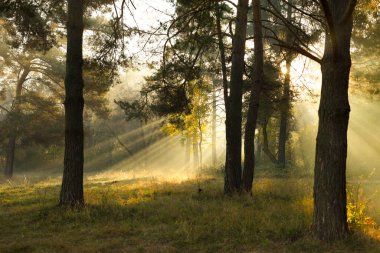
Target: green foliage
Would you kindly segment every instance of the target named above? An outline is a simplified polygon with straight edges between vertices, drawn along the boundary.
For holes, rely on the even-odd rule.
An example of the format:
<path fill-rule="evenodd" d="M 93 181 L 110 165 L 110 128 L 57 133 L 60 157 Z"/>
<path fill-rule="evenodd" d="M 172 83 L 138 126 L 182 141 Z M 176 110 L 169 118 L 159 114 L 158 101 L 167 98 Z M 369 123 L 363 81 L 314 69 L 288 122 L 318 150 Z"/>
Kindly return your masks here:
<path fill-rule="evenodd" d="M 19 144 L 23 146 L 34 145 L 39 145 L 50 146 L 48 145 L 63 143 L 63 125 L 60 123 L 64 120 L 64 116 L 60 106 L 55 99 L 53 100 L 35 92 L 30 92 L 20 98 L 20 112 L 11 112 L 7 115 L 7 119 L 1 122 L 0 123 L 1 127 L 5 130 L 2 134 L 5 141 L 10 131 L 16 131 L 18 137 Z"/>
<path fill-rule="evenodd" d="M 114 101 L 121 107 L 119 108 L 123 109 L 125 114 L 128 121 L 134 119 L 136 119 L 146 123 L 147 121 L 153 117 L 153 114 L 151 109 L 148 104 L 147 100 L 141 100 L 136 100 L 132 102 L 124 101 Z"/>
<path fill-rule="evenodd" d="M 170 114 L 167 122 L 163 127 L 163 131 L 169 135 L 182 134 L 188 138 L 195 137 L 198 141 L 202 132 L 204 132 L 206 127 L 208 123 L 208 119 L 211 109 L 209 105 L 209 100 L 208 95 L 210 92 L 211 84 L 206 81 L 202 82 L 201 81 L 197 82 L 191 83 L 191 95 L 192 99 L 190 102 L 189 106 L 191 109 L 189 113 Z"/>
<path fill-rule="evenodd" d="M 380 75 L 378 69 L 380 63 L 378 55 L 380 55 L 380 13 L 379 8 L 380 4 L 380 0 L 364 0 L 359 2 L 355 12 L 354 21 L 353 39 L 355 50 L 352 55 L 353 63 L 351 74 L 351 92 L 372 98 L 379 99 L 380 97 Z"/>
<path fill-rule="evenodd" d="M 165 27 L 167 35 L 167 40 L 164 47 L 163 59 L 154 74 L 146 78 L 146 83 L 140 92 L 153 113 L 158 116 L 163 116 L 167 119 L 163 129 L 169 135 L 182 133 L 187 137 L 192 137 L 194 141 L 202 139 L 202 132 L 206 126 L 210 109 L 208 96 L 211 91 L 211 84 L 209 79 L 213 79 L 214 73 L 219 71 L 217 47 L 215 11 L 217 6 L 214 2 L 202 0 L 195 1 L 175 1 L 175 14 L 169 25 Z M 127 118 L 136 117 L 137 112 L 143 111 L 138 102 L 118 102 L 127 114 Z M 231 10 L 224 4 L 223 9 L 226 17 Z"/>
<path fill-rule="evenodd" d="M 0 126 L 0 161 L 2 167 L 7 148 L 9 136 L 16 135 L 16 160 L 17 168 L 24 170 L 26 164 L 34 167 L 57 167 L 57 165 L 47 161 L 50 151 L 63 146 L 64 136 L 64 116 L 63 111 L 65 67 L 65 42 L 62 31 L 59 27 L 65 25 L 65 1 L 18 1 L 5 1 L 9 8 L 0 10 L 0 70 L 1 76 L 0 99 L 1 103 Z M 102 119 L 109 117 L 108 101 L 106 95 L 117 76 L 114 72 L 117 63 L 105 59 L 87 57 L 83 67 L 84 80 L 85 118 L 93 114 Z M 111 1 L 91 1 L 86 15 L 90 15 L 94 8 L 101 8 L 103 4 L 109 5 Z M 26 7 L 35 12 L 19 16 L 22 8 Z M 21 82 L 21 96 L 16 98 L 16 85 Z M 97 29 L 104 24 L 94 21 L 89 28 Z M 61 149 L 53 152 L 55 159 L 62 156 Z M 26 80 L 20 79 L 21 73 L 27 73 Z M 22 23 L 12 22 L 18 19 L 23 19 Z M 101 47 L 101 41 L 96 45 Z"/>
<path fill-rule="evenodd" d="M 45 1 L 41 0 L 26 1 L 18 0 L 5 0 L 0 3 L 0 19 L 4 18 L 7 22 L 3 22 L 2 24 L 12 36 L 12 46 L 17 47 L 24 46 L 29 49 L 45 51 L 51 48 L 57 41 L 54 24 L 61 22 L 63 22 L 65 16 L 64 11 L 64 1 L 54 0 Z"/>

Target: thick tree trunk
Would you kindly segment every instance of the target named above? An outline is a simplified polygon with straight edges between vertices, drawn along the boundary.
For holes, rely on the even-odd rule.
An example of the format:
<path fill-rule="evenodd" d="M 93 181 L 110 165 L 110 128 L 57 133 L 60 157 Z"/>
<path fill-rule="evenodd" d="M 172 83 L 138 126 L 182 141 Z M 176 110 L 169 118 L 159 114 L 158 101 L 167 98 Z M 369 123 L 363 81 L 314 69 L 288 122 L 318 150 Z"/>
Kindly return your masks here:
<path fill-rule="evenodd" d="M 254 141 L 257 122 L 258 117 L 259 105 L 261 89 L 263 82 L 263 66 L 264 62 L 263 49 L 262 33 L 260 0 L 253 0 L 253 13 L 254 35 L 254 61 L 253 80 L 248 111 L 247 116 L 247 120 L 245 128 L 244 150 L 245 156 L 244 162 L 243 179 L 243 187 L 246 192 L 251 192 L 253 180 L 255 163 Z"/>
<path fill-rule="evenodd" d="M 212 165 L 215 166 L 216 166 L 217 162 L 216 143 L 216 108 L 217 110 L 216 101 L 216 87 L 215 82 L 213 82 L 213 86 L 212 101 L 213 105 L 212 110 L 212 148 Z"/>
<path fill-rule="evenodd" d="M 241 187 L 241 176 L 242 172 L 241 167 L 242 143 L 242 95 L 243 77 L 245 66 L 244 55 L 245 57 L 245 47 L 247 28 L 247 24 L 248 0 L 239 0 L 237 10 L 236 27 L 233 39 L 233 45 L 230 87 L 229 106 L 226 133 L 227 139 L 225 173 L 225 183 L 224 187 L 225 193 L 229 194 L 240 191 Z"/>
<path fill-rule="evenodd" d="M 13 129 L 10 129 L 10 133 L 9 135 L 7 149 L 5 166 L 4 170 L 4 174 L 6 178 L 12 178 L 14 169 L 15 152 L 17 136 L 18 123 L 16 118 L 16 120 L 14 124 Z M 19 101 L 20 97 L 22 94 L 22 89 L 25 82 L 30 72 L 29 66 L 25 66 L 17 82 L 15 96 L 13 104 L 11 111 L 13 113 L 18 113 L 20 110 L 19 105 Z"/>
<path fill-rule="evenodd" d="M 347 1 L 343 0 L 329 0 L 328 3 L 332 19 L 336 29 L 334 34 L 332 29 L 326 34 L 325 49 L 321 65 L 322 77 L 322 86 L 319 110 L 319 123 L 316 148 L 315 170 L 314 183 L 314 205 L 313 228 L 314 234 L 321 240 L 331 241 L 345 238 L 348 234 L 346 202 L 346 169 L 347 147 L 347 132 L 349 119 L 350 107 L 348 97 L 349 76 L 351 64 L 350 51 L 350 43 L 352 27 L 352 13 L 346 18 L 342 18 L 347 7 Z M 336 46 L 332 43 L 336 37 Z"/>
<path fill-rule="evenodd" d="M 65 90 L 66 94 L 65 103 L 65 142 L 64 167 L 61 191 L 60 196 L 60 206 L 79 206 L 84 204 L 83 187 L 83 164 L 84 160 L 83 149 L 83 109 L 84 105 L 83 92 L 83 80 L 82 76 L 83 56 L 82 52 L 83 32 L 84 0 L 68 0 L 67 44 L 66 74 L 65 81 Z"/>
<path fill-rule="evenodd" d="M 290 80 L 291 62 L 288 58 L 286 61 L 286 73 L 284 82 L 284 86 L 282 99 L 280 121 L 279 139 L 278 148 L 278 159 L 277 157 L 278 165 L 279 167 L 284 169 L 285 168 L 286 160 L 286 145 L 288 134 L 288 118 L 290 107 Z"/>

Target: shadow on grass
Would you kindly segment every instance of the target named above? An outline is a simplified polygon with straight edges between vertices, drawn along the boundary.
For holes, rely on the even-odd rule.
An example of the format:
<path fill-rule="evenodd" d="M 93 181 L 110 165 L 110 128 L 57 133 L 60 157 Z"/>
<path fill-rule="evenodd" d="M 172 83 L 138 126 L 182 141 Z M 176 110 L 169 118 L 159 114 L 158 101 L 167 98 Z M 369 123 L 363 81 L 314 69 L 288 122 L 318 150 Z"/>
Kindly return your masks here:
<path fill-rule="evenodd" d="M 109 183 L 86 183 L 85 192 L 86 206 L 81 209 L 63 209 L 57 207 L 59 186 L 7 186 L 0 189 L 0 222 L 2 228 L 0 232 L 0 252 L 232 252 L 380 252 L 380 242 L 370 237 L 364 228 L 358 229 L 347 240 L 331 244 L 326 244 L 313 239 L 309 234 L 312 214 L 311 188 L 308 181 L 301 179 L 286 179 L 282 178 L 260 179 L 255 181 L 253 197 L 247 196 L 224 197 L 222 190 L 222 178 L 187 181 L 180 183 L 161 182 L 149 179 L 141 180 L 116 181 Z"/>

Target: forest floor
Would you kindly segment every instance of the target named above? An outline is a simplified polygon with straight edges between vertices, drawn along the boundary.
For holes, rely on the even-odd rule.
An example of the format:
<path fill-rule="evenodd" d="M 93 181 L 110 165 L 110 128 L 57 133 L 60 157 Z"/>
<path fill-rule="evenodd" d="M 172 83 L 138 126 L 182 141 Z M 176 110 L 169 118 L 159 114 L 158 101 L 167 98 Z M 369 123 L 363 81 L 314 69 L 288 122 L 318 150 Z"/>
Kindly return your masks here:
<path fill-rule="evenodd" d="M 45 180 L 33 182 L 21 177 L 11 182 L 0 180 L 0 253 L 43 252 L 49 253 L 58 252 L 92 252 L 145 252 L 149 253 L 192 252 L 242 252 L 380 252 L 380 227 L 373 222 L 380 222 L 380 217 L 369 218 L 361 214 L 360 202 L 357 211 L 353 211 L 352 235 L 346 240 L 335 243 L 324 243 L 312 238 L 309 231 L 312 219 L 312 181 L 308 178 L 293 178 L 262 175 L 255 180 L 253 196 L 241 196 L 227 197 L 223 195 L 223 176 L 214 174 L 199 179 L 180 181 L 162 181 L 155 179 L 139 179 L 119 181 L 96 181 L 86 180 L 85 189 L 86 206 L 80 210 L 62 210 L 57 205 L 59 193 L 59 180 Z"/>

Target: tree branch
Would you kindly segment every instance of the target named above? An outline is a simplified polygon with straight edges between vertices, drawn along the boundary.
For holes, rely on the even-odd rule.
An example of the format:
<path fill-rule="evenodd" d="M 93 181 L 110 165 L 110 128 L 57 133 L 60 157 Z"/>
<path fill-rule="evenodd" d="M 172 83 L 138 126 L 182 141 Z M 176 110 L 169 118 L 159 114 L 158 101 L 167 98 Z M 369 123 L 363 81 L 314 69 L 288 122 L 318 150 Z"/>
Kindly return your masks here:
<path fill-rule="evenodd" d="M 303 55 L 304 56 L 309 58 L 320 64 L 322 63 L 322 60 L 316 56 L 310 53 L 304 49 L 303 48 L 291 46 L 284 43 L 285 44 L 275 44 L 273 45 L 289 49 L 290 50 L 292 50 L 298 53 Z"/>
<path fill-rule="evenodd" d="M 336 60 L 338 57 L 339 50 L 336 32 L 336 28 L 334 22 L 329 5 L 327 1 L 328 0 L 319 0 L 328 25 L 328 28 L 332 45 L 333 49 L 333 55 Z"/>
<path fill-rule="evenodd" d="M 119 137 L 108 124 L 109 123 L 105 123 L 107 127 L 111 133 L 117 141 L 121 147 L 122 147 L 128 152 L 130 156 L 133 156 L 133 154 L 129 148 L 121 141 Z"/>
<path fill-rule="evenodd" d="M 1 109 L 9 113 L 11 111 L 9 110 L 3 106 L 1 105 L 0 104 L 0 109 Z"/>

